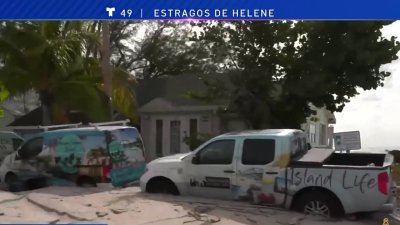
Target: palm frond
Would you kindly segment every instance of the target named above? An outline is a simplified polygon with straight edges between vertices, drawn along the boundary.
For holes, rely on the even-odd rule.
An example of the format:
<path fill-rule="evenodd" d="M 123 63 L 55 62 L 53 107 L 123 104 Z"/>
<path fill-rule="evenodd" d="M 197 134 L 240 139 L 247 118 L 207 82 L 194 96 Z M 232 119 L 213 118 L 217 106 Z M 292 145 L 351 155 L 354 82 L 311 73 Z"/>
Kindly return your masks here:
<path fill-rule="evenodd" d="M 91 84 L 87 82 L 81 81 L 69 81 L 61 83 L 55 87 L 54 93 L 56 97 L 55 102 L 62 105 L 66 106 L 66 108 L 72 109 L 79 110 L 85 113 L 94 121 L 106 121 L 109 117 L 109 108 L 105 100 L 104 95 L 100 92 L 95 84 Z"/>
<path fill-rule="evenodd" d="M 134 89 L 137 83 L 135 79 L 127 72 L 123 70 L 116 68 L 113 72 L 113 97 L 112 99 L 114 108 L 121 113 L 130 118 L 133 122 L 137 123 L 139 118 L 138 119 L 137 108 L 136 95 Z"/>

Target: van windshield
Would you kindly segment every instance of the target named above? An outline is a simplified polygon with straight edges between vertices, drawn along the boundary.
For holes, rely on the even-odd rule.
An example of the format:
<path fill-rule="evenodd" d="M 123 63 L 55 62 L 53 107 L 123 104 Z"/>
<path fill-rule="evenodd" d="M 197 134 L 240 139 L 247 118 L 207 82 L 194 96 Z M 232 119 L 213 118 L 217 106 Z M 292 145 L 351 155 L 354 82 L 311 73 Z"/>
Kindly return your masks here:
<path fill-rule="evenodd" d="M 144 172 L 145 168 L 145 163 L 143 143 L 140 135 L 138 131 L 134 128 L 126 128 L 122 129 L 111 131 L 111 138 L 109 146 L 110 158 L 111 156 L 112 169 L 110 174 L 112 183 L 115 186 L 121 186 L 128 183 L 138 180 Z"/>
<path fill-rule="evenodd" d="M 126 157 L 127 157 L 127 161 L 133 162 L 144 161 L 144 150 L 143 143 L 141 137 L 139 133 L 136 129 L 128 128 L 124 129 L 119 129 L 111 132 L 112 134 L 112 141 L 116 141 L 122 144 L 123 149 Z"/>

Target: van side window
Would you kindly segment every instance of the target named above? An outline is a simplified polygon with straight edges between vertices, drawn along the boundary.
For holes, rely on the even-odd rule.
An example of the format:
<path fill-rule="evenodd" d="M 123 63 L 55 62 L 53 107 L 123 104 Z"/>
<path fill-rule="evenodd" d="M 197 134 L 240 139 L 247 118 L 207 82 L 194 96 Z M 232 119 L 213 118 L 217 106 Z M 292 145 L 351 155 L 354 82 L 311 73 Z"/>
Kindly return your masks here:
<path fill-rule="evenodd" d="M 269 163 L 273 161 L 275 156 L 275 140 L 269 139 L 245 139 L 243 145 L 242 160 L 242 164 L 245 165 L 264 165 Z"/>
<path fill-rule="evenodd" d="M 234 152 L 235 142 L 234 140 L 220 140 L 213 142 L 204 147 L 198 154 L 199 159 L 199 163 L 197 164 L 209 164 L 228 165 L 232 163 L 233 156 Z"/>
<path fill-rule="evenodd" d="M 24 140 L 16 138 L 14 138 L 12 139 L 13 145 L 13 150 L 16 150 L 23 144 Z"/>
<path fill-rule="evenodd" d="M 25 143 L 18 152 L 19 157 L 22 159 L 29 159 L 36 156 L 42 151 L 43 143 L 43 138 L 39 137 L 41 138 L 35 138 Z"/>

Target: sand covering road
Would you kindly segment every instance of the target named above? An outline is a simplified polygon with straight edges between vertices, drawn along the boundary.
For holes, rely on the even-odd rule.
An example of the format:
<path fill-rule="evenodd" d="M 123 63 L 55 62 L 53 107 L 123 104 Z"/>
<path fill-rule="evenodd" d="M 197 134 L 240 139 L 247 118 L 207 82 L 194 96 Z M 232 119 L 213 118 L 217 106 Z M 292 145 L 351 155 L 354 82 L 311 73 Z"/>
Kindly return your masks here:
<path fill-rule="evenodd" d="M 383 224 L 379 218 L 376 222 L 370 220 L 365 220 L 354 222 L 345 220 L 333 221 L 312 217 L 305 217 L 304 215 L 284 210 L 262 207 L 245 203 L 214 200 L 200 198 L 149 194 L 140 192 L 139 188 L 135 187 L 120 189 L 113 189 L 109 186 L 94 188 L 64 187 L 50 187 L 28 192 L 16 193 L 0 192 L 0 220 L 4 223 L 102 223 L 113 225 L 143 225 L 147 224 L 156 225 L 180 224 L 189 225 L 209 224 L 224 225 L 249 224 L 288 225 L 326 225 L 331 224 L 339 225 Z"/>

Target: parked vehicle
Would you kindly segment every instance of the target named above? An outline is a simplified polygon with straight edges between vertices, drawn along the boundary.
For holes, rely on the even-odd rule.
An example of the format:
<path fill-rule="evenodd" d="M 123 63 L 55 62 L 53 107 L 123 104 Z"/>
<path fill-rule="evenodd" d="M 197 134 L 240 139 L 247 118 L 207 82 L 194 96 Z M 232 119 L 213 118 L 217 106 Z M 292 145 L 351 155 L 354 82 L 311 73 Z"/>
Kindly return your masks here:
<path fill-rule="evenodd" d="M 18 149 L 18 148 L 24 141 L 24 139 L 22 137 L 15 133 L 10 131 L 0 131 L 0 160 L 1 162 L 4 158 L 4 157 Z"/>
<path fill-rule="evenodd" d="M 31 189 L 39 186 L 52 185 L 69 185 L 94 186 L 98 183 L 103 182 L 110 182 L 115 186 L 122 186 L 138 180 L 145 170 L 144 149 L 141 137 L 136 128 L 125 126 L 107 126 L 95 127 L 86 127 L 63 129 L 51 131 L 46 131 L 28 140 L 16 151 L 5 158 L 0 167 L 0 177 L 1 181 L 6 183 L 12 190 L 18 190 L 26 188 Z"/>
<path fill-rule="evenodd" d="M 376 211 L 382 209 L 389 209 L 393 206 L 395 189 L 391 181 L 391 166 L 394 158 L 385 154 L 346 154 L 336 153 L 331 149 L 309 149 L 306 142 L 306 134 L 299 130 L 277 129 L 270 130 L 238 132 L 221 135 L 208 141 L 192 152 L 165 157 L 154 160 L 147 165 L 147 171 L 141 178 L 140 182 L 142 191 L 153 192 L 166 192 L 174 194 L 194 195 L 205 197 L 255 201 L 255 203 L 278 206 L 294 209 L 305 213 L 330 217 L 335 217 L 350 213 Z"/>

